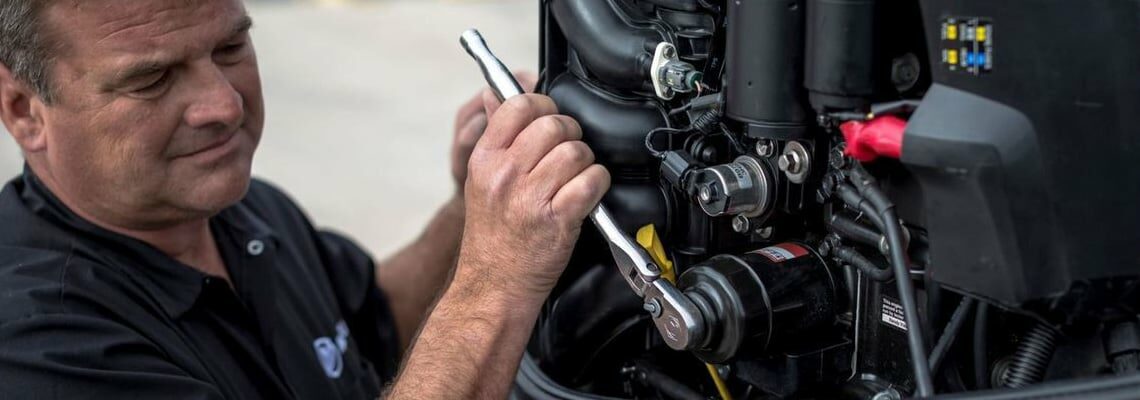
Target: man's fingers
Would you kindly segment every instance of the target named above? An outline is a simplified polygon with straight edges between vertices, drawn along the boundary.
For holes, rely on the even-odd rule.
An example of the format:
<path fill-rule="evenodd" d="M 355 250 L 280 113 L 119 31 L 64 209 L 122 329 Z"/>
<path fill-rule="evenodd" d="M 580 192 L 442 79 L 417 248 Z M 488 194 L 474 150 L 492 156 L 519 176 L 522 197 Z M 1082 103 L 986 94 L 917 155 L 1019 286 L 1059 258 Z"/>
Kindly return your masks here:
<path fill-rule="evenodd" d="M 527 180 L 536 186 L 537 194 L 543 198 L 552 198 L 557 191 L 594 162 L 594 155 L 587 145 L 583 142 L 575 140 L 560 143 L 541 159 L 528 176 Z"/>
<path fill-rule="evenodd" d="M 456 142 L 462 146 L 467 147 L 475 146 L 474 145 L 485 130 L 487 126 L 487 118 L 485 114 L 479 113 L 467 120 L 466 124 L 460 128 L 457 132 Z"/>
<path fill-rule="evenodd" d="M 521 133 L 516 138 L 508 151 L 508 155 L 521 165 L 523 171 L 531 171 L 550 151 L 563 142 L 580 140 L 582 136 L 581 129 L 577 122 L 572 118 L 564 115 L 548 115 L 535 120 Z"/>
<path fill-rule="evenodd" d="M 481 92 L 481 99 L 485 114 L 489 116 L 493 115 L 499 107 L 501 103 L 497 98 L 494 93 L 490 88 L 484 88 Z"/>
<path fill-rule="evenodd" d="M 479 142 L 478 146 L 487 149 L 504 149 L 510 146 L 521 132 L 536 119 L 547 115 L 558 114 L 557 106 L 549 97 L 532 94 L 525 94 L 510 98 L 489 115 L 488 128 Z"/>
<path fill-rule="evenodd" d="M 481 93 L 475 96 L 474 96 L 462 105 L 460 107 L 456 114 L 455 120 L 453 124 L 454 129 L 458 132 L 464 125 L 478 114 L 485 112 L 484 102 Z"/>
<path fill-rule="evenodd" d="M 610 176 L 608 171 L 602 166 L 598 164 L 593 164 L 574 177 L 555 194 L 552 200 L 551 206 L 555 214 L 564 218 L 568 218 L 566 222 L 579 222 L 587 217 L 600 201 L 610 186 Z"/>
<path fill-rule="evenodd" d="M 538 76 L 533 72 L 526 70 L 513 71 L 513 74 L 525 93 L 533 93 L 537 84 Z M 501 104 L 490 88 L 485 88 L 482 92 L 482 103 L 487 115 L 492 115 Z"/>

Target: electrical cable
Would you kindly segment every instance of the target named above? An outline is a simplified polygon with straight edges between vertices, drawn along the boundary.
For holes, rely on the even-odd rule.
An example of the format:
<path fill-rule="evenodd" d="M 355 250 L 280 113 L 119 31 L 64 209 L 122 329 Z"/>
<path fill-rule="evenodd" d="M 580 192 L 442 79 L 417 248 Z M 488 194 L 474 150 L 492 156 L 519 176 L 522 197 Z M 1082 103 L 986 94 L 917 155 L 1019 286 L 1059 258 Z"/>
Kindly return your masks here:
<path fill-rule="evenodd" d="M 918 397 L 928 397 L 934 394 L 932 378 L 930 373 L 924 336 L 916 302 L 913 284 L 909 276 L 909 267 L 906 257 L 901 224 L 893 205 L 875 185 L 875 180 L 856 163 L 849 170 L 849 179 L 854 185 L 857 192 L 878 211 L 882 219 L 884 231 L 887 238 L 892 268 L 894 272 L 896 285 L 903 309 L 904 318 L 906 322 L 908 344 Z"/>

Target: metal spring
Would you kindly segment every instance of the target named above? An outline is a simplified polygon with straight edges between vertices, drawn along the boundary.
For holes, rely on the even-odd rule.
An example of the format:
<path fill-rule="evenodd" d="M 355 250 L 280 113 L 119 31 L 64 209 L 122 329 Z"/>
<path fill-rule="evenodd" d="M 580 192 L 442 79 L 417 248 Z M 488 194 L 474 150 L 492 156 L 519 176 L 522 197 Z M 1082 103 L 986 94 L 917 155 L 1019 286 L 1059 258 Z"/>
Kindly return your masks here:
<path fill-rule="evenodd" d="M 1038 324 L 1031 329 L 1021 342 L 1014 356 L 1004 386 L 1011 388 L 1018 388 L 1040 382 L 1043 378 L 1057 345 L 1058 333 L 1044 324 Z"/>

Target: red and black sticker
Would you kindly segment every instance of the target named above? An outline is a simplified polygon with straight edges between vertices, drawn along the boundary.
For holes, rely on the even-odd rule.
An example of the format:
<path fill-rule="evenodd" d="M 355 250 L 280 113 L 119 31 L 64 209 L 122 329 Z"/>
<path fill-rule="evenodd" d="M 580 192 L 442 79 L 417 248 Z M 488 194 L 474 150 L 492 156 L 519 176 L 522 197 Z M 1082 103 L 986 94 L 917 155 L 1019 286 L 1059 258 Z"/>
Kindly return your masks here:
<path fill-rule="evenodd" d="M 800 245 L 793 243 L 783 243 L 763 248 L 752 252 L 752 253 L 761 255 L 776 263 L 780 263 L 789 260 L 808 255 L 809 251 Z"/>

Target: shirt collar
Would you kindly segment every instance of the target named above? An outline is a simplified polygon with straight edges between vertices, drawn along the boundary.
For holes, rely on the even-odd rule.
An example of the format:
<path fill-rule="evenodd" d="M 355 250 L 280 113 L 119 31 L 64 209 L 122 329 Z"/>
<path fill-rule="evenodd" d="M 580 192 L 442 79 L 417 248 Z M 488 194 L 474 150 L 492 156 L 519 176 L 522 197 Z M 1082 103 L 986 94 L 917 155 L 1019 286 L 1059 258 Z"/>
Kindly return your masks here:
<path fill-rule="evenodd" d="M 20 195 L 22 200 L 33 213 L 80 236 L 80 241 L 92 244 L 96 254 L 107 256 L 116 264 L 122 265 L 124 270 L 139 282 L 151 294 L 170 317 L 179 318 L 193 307 L 203 292 L 203 286 L 209 275 L 175 260 L 146 242 L 102 228 L 78 216 L 58 199 L 25 164 Z M 214 230 L 219 247 L 227 244 L 217 238 L 217 229 L 235 229 L 234 238 L 257 238 L 276 246 L 278 237 L 267 224 L 242 201 L 225 209 L 210 219 L 210 228 Z M 232 275 L 234 265 L 228 265 Z M 238 251 L 246 252 L 245 247 Z"/>

